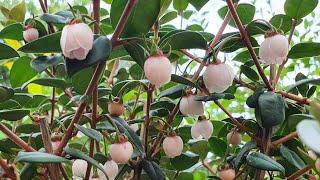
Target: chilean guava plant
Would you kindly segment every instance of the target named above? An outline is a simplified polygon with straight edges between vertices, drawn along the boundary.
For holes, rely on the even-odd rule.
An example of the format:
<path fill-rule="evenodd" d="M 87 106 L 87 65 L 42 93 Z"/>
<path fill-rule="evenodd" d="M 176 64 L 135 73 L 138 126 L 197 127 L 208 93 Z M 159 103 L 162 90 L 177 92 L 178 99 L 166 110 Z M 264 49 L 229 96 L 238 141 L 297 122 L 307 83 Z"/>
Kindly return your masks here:
<path fill-rule="evenodd" d="M 195 15 L 201 17 L 200 11 L 204 8 L 211 10 L 212 0 L 94 0 L 69 2 L 56 0 L 13 1 L 3 0 L 0 5 L 0 179 L 38 179 L 42 180 L 77 179 L 110 179 L 194 180 L 217 179 L 227 180 L 240 179 L 320 179 L 320 108 L 319 97 L 320 73 L 318 31 L 317 0 L 285 0 L 283 5 L 276 1 L 284 10 L 284 14 L 273 14 L 270 19 L 255 19 L 255 14 L 259 12 L 256 0 L 250 3 L 236 0 L 225 0 L 220 2 L 223 6 L 216 12 L 222 19 L 221 25 L 216 27 L 215 35 L 206 28 L 206 23 L 216 22 L 216 19 L 197 20 L 185 28 L 172 22 L 184 21 Z M 234 31 L 225 33 L 228 28 Z"/>

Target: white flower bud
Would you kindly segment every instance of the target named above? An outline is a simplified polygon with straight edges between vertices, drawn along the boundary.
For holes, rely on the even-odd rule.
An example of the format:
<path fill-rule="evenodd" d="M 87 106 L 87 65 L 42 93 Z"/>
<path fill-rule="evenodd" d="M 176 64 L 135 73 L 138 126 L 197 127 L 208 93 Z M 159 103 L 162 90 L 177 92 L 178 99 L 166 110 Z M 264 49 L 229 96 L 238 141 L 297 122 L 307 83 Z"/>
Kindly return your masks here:
<path fill-rule="evenodd" d="M 234 145 L 238 145 L 240 144 L 242 139 L 242 135 L 239 133 L 235 131 L 232 131 L 227 134 L 227 139 L 228 143 Z"/>
<path fill-rule="evenodd" d="M 280 34 L 275 35 L 270 37 L 267 37 L 262 43 L 260 47 L 259 54 L 259 56 L 265 63 L 269 65 L 272 64 L 281 64 L 287 57 L 289 49 L 289 45 L 288 41 L 286 37 Z"/>
<path fill-rule="evenodd" d="M 204 114 L 204 110 L 203 103 L 201 101 L 197 101 L 194 99 L 196 96 L 191 94 L 187 94 L 189 95 L 182 97 L 181 102 L 180 100 L 179 108 L 182 114 L 191 116 L 195 116 L 202 115 Z"/>
<path fill-rule="evenodd" d="M 109 153 L 113 161 L 120 164 L 125 164 L 131 157 L 133 153 L 133 147 L 131 143 L 127 141 L 125 142 L 115 143 L 110 146 Z"/>
<path fill-rule="evenodd" d="M 39 33 L 37 29 L 36 28 L 28 27 L 23 31 L 23 36 L 26 42 L 30 42 L 38 39 L 39 37 Z"/>
<path fill-rule="evenodd" d="M 232 85 L 235 75 L 233 71 L 232 67 L 224 63 L 219 63 L 221 64 L 210 64 L 206 69 L 203 75 L 203 80 L 206 87 L 210 92 L 211 93 L 215 92 L 217 93 L 221 93 L 228 89 L 228 87 Z"/>
<path fill-rule="evenodd" d="M 212 123 L 208 120 L 198 120 L 191 128 L 191 135 L 193 139 L 201 139 L 203 138 L 207 140 L 210 138 L 213 132 L 213 127 Z"/>
<path fill-rule="evenodd" d="M 69 58 L 71 59 L 84 60 L 86 57 L 88 53 L 92 48 L 93 44 L 93 33 L 89 26 L 87 24 L 83 23 L 75 23 L 73 24 L 67 25 L 63 28 L 60 41 L 60 45 L 64 56 Z"/>
<path fill-rule="evenodd" d="M 150 83 L 154 85 L 158 88 L 163 85 L 169 82 L 170 82 L 171 78 L 172 67 L 170 62 L 168 58 L 163 55 L 153 55 L 148 58 L 147 59 L 144 64 L 144 71 L 147 78 L 150 82 Z"/>
<path fill-rule="evenodd" d="M 183 142 L 180 136 L 167 136 L 163 141 L 163 148 L 165 153 L 168 157 L 173 158 L 182 154 L 183 148 Z"/>

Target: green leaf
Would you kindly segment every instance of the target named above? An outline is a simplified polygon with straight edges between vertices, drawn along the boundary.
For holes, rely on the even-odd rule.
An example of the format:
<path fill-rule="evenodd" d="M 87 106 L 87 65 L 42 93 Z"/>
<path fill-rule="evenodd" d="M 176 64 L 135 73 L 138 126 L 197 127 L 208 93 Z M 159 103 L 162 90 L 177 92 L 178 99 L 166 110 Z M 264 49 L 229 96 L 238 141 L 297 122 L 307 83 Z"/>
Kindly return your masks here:
<path fill-rule="evenodd" d="M 10 10 L 9 15 L 9 19 L 12 19 L 18 22 L 23 22 L 25 17 L 26 11 L 26 6 L 25 1 L 22 1 L 22 2 L 16 5 Z"/>
<path fill-rule="evenodd" d="M 319 56 L 320 54 L 320 43 L 312 42 L 307 42 L 303 43 L 300 43 L 296 44 L 291 48 L 289 52 L 288 57 L 292 59 L 296 59 L 308 57 L 312 57 Z"/>
<path fill-rule="evenodd" d="M 3 28 L 0 32 L 0 39 L 8 39 L 19 40 L 17 41 L 23 40 L 23 27 L 21 23 L 13 23 L 15 24 L 11 24 Z"/>
<path fill-rule="evenodd" d="M 203 6 L 208 2 L 210 1 L 208 0 L 188 0 L 191 5 L 195 7 L 197 11 L 200 11 Z"/>
<path fill-rule="evenodd" d="M 18 162 L 38 163 L 57 163 L 68 162 L 70 161 L 62 157 L 47 153 L 41 152 L 20 152 L 16 158 L 15 161 Z"/>
<path fill-rule="evenodd" d="M 174 86 L 160 92 L 159 96 L 160 98 L 164 97 L 168 97 L 172 99 L 176 99 L 180 97 L 185 94 L 185 90 L 186 86 L 184 85 L 179 84 L 179 85 Z"/>
<path fill-rule="evenodd" d="M 148 160 L 142 159 L 140 163 L 142 163 L 139 165 L 141 165 L 143 169 L 148 175 L 150 179 L 155 180 L 160 180 L 165 179 L 165 175 L 164 174 L 160 168 L 158 164 L 157 165 L 154 161 L 150 161 Z"/>
<path fill-rule="evenodd" d="M 246 143 L 240 150 L 236 156 L 235 161 L 235 166 L 238 170 L 239 169 L 241 164 L 242 164 L 250 150 L 255 148 L 257 145 L 258 144 L 254 141 L 250 141 Z"/>
<path fill-rule="evenodd" d="M 3 102 L 9 100 L 14 94 L 14 90 L 11 88 L 0 85 L 0 102 Z"/>
<path fill-rule="evenodd" d="M 139 0 L 128 19 L 128 20 L 125 26 L 121 35 L 121 37 L 131 37 L 140 36 L 147 33 L 152 26 L 155 22 L 156 21 L 160 11 L 160 6 L 161 0 Z M 112 27 L 114 28 L 116 27 L 124 9 L 127 3 L 127 0 L 117 0 L 112 2 L 110 13 Z"/>
<path fill-rule="evenodd" d="M 171 81 L 174 82 L 185 85 L 196 88 L 199 88 L 199 86 L 188 79 L 184 77 L 174 74 L 171 74 Z"/>
<path fill-rule="evenodd" d="M 57 33 L 50 34 L 42 37 L 36 40 L 26 44 L 18 49 L 18 51 L 21 51 L 27 53 L 60 53 L 61 51 L 60 42 L 61 32 L 55 32 Z"/>
<path fill-rule="evenodd" d="M 284 10 L 287 15 L 294 19 L 299 19 L 304 17 L 311 13 L 317 6 L 318 2 L 318 0 L 286 0 L 285 4 L 284 5 Z"/>
<path fill-rule="evenodd" d="M 262 126 L 268 128 L 281 124 L 284 121 L 285 117 L 285 104 L 283 98 L 279 95 L 275 93 L 271 92 L 267 92 L 260 95 L 258 101 L 259 107 L 259 111 L 261 116 Z"/>
<path fill-rule="evenodd" d="M 41 15 L 40 18 L 42 20 L 48 23 L 61 24 L 66 24 L 70 19 L 67 18 L 59 15 L 53 14 L 52 14 L 45 13 Z"/>
<path fill-rule="evenodd" d="M 310 111 L 313 116 L 318 120 L 320 121 L 320 105 L 319 101 L 315 100 L 314 100 L 310 102 Z"/>
<path fill-rule="evenodd" d="M 241 21 L 243 25 L 247 24 L 253 20 L 255 13 L 255 6 L 254 6 L 250 4 L 242 3 L 243 4 L 239 4 L 237 8 L 237 12 Z M 226 6 L 225 6 L 218 10 L 219 17 L 224 18 L 228 11 L 228 7 Z M 236 26 L 233 20 L 229 22 L 229 25 L 236 27 Z"/>
<path fill-rule="evenodd" d="M 283 158 L 287 160 L 287 161 L 293 165 L 298 169 L 303 169 L 301 168 L 305 167 L 305 163 L 304 162 L 296 153 L 285 146 L 283 145 L 281 145 L 280 148 L 280 152 Z"/>
<path fill-rule="evenodd" d="M 124 80 L 126 81 L 122 81 L 115 84 L 112 89 L 111 94 L 116 97 L 120 97 L 124 95 L 124 94 L 141 85 L 146 89 L 147 89 L 147 85 L 146 85 L 148 81 L 146 80 Z"/>
<path fill-rule="evenodd" d="M 10 71 L 10 82 L 12 87 L 19 87 L 23 85 L 23 84 L 31 79 L 37 75 L 37 72 L 33 69 L 30 67 L 31 60 L 29 57 L 25 56 L 14 61 L 13 65 Z"/>
<path fill-rule="evenodd" d="M 174 50 L 187 49 L 206 49 L 207 45 L 207 42 L 201 34 L 197 32 L 184 30 L 176 30 L 169 32 L 163 37 L 159 43 L 159 47 L 164 51 Z"/>
<path fill-rule="evenodd" d="M 249 36 L 251 36 L 260 34 L 264 35 L 266 31 L 270 31 L 271 29 L 271 25 L 269 23 L 262 20 L 254 20 L 250 22 L 246 27 L 246 31 L 247 31 Z"/>
<path fill-rule="evenodd" d="M 5 44 L 0 42 L 0 60 L 4 59 L 8 59 L 16 57 L 19 57 L 19 55 L 17 51 L 11 47 Z"/>
<path fill-rule="evenodd" d="M 111 53 L 112 48 L 111 41 L 105 36 L 101 36 L 94 40 L 92 49 L 89 52 L 85 60 L 80 61 L 78 60 L 72 60 L 67 58 L 66 61 L 66 67 L 68 75 L 71 76 L 77 72 L 85 68 L 93 66 L 97 64 L 102 61 L 106 61 L 110 55 Z"/>
<path fill-rule="evenodd" d="M 248 50 L 245 50 L 241 52 L 236 55 L 233 59 L 233 60 L 241 62 L 246 62 L 251 59 L 251 56 Z M 254 48 L 255 53 L 258 54 L 259 54 L 259 48 Z"/>
<path fill-rule="evenodd" d="M 191 151 L 196 154 L 198 154 L 200 159 L 204 160 L 206 158 L 209 151 L 209 145 L 207 141 L 205 140 L 197 140 L 197 141 L 189 143 L 191 147 L 190 150 Z"/>
<path fill-rule="evenodd" d="M 173 5 L 174 9 L 176 9 L 178 11 L 182 11 L 186 10 L 186 9 L 188 6 L 188 0 L 173 0 Z"/>
<path fill-rule="evenodd" d="M 49 68 L 58 64 L 62 61 L 62 56 L 58 55 L 53 55 L 55 56 L 39 56 L 35 59 L 31 61 L 31 67 L 37 71 L 39 74 L 48 68 Z"/>
<path fill-rule="evenodd" d="M 62 79 L 52 78 L 38 78 L 40 79 L 36 79 L 29 82 L 26 82 L 26 83 L 22 85 L 21 89 L 25 89 L 28 85 L 32 84 L 36 84 L 44 86 L 60 88 L 60 89 L 65 90 L 66 88 L 71 86 L 72 85 L 66 82 L 66 81 Z"/>
<path fill-rule="evenodd" d="M 141 41 L 129 41 L 127 45 L 126 43 L 124 46 L 125 49 L 128 53 L 133 59 L 133 60 L 143 68 L 144 67 L 144 63 L 147 58 L 146 51 L 143 45 L 143 42 Z"/>
<path fill-rule="evenodd" d="M 274 16 L 270 19 L 269 23 L 270 22 L 275 28 L 280 29 L 285 33 L 289 32 L 292 26 L 292 22 L 293 22 L 291 17 L 288 16 L 283 14 L 278 14 Z"/>
<path fill-rule="evenodd" d="M 199 155 L 189 152 L 185 152 L 187 153 L 182 153 L 181 155 L 174 158 L 171 158 L 170 161 L 174 168 L 177 170 L 181 171 L 189 168 L 196 164 L 199 160 Z"/>
<path fill-rule="evenodd" d="M 73 148 L 66 147 L 64 150 L 66 153 L 74 157 L 85 160 L 86 161 L 100 170 L 104 173 L 107 178 L 108 176 L 104 169 L 99 163 L 99 162 L 85 154 L 81 151 L 76 149 L 71 149 Z"/>
<path fill-rule="evenodd" d="M 227 149 L 227 143 L 224 141 L 216 137 L 211 137 L 209 140 L 210 150 L 217 156 L 224 157 L 225 153 Z"/>
<path fill-rule="evenodd" d="M 248 164 L 249 165 L 255 168 L 263 170 L 272 171 L 279 171 L 283 173 L 285 173 L 285 169 L 282 165 L 275 161 L 271 158 L 268 156 L 261 153 L 255 152 L 253 152 L 247 156 L 246 160 Z"/>
<path fill-rule="evenodd" d="M 169 22 L 175 19 L 176 17 L 177 19 L 178 13 L 175 11 L 171 11 L 167 13 L 162 16 L 160 20 L 159 19 L 160 24 L 164 24 Z"/>
<path fill-rule="evenodd" d="M 4 110 L 0 110 L 0 119 L 2 119 L 10 121 L 16 121 L 21 119 L 26 116 L 30 113 L 30 111 L 26 109 L 12 109 L 6 110 L 6 109 Z"/>
<path fill-rule="evenodd" d="M 120 132 L 125 134 L 128 138 L 128 139 L 142 155 L 143 153 L 144 155 L 143 148 L 140 138 L 137 135 L 130 127 L 125 120 L 122 119 L 118 117 L 115 117 L 105 116 L 108 120 L 113 121 L 115 122 Z"/>
<path fill-rule="evenodd" d="M 258 81 L 259 81 L 259 76 L 257 72 L 248 66 L 244 65 L 241 65 L 240 67 L 241 73 L 242 73 L 251 80 L 255 82 Z"/>
<path fill-rule="evenodd" d="M 77 124 L 73 125 L 85 135 L 97 141 L 98 142 L 102 141 L 103 137 L 101 133 L 94 129 L 92 129 L 86 128 L 80 125 Z"/>
<path fill-rule="evenodd" d="M 72 86 L 77 93 L 84 94 L 90 82 L 94 72 L 92 68 L 86 68 L 76 73 L 71 77 L 72 85 Z"/>
<path fill-rule="evenodd" d="M 23 167 L 20 172 L 20 179 L 23 180 L 29 180 L 33 178 L 34 177 L 35 177 L 37 171 L 37 167 L 36 164 L 30 163 L 26 163 Z"/>

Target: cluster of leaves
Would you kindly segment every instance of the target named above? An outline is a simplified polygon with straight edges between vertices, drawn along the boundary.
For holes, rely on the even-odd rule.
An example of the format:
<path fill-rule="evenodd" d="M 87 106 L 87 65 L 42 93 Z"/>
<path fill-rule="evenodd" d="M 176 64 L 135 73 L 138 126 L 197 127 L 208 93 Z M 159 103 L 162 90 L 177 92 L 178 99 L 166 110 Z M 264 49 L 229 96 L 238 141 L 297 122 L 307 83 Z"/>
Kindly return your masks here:
<path fill-rule="evenodd" d="M 113 47 L 107 36 L 113 34 L 128 0 L 104 1 L 111 5 L 110 10 L 100 8 L 100 25 L 101 34 L 95 36 L 93 48 L 84 61 L 70 61 L 61 55 L 60 41 L 61 29 L 73 17 L 70 9 L 41 14 L 33 20 L 34 26 L 39 32 L 40 38 L 30 43 L 23 43 L 23 27 L 32 20 L 25 18 L 26 10 L 24 2 L 14 6 L 10 10 L 0 5 L 1 11 L 5 18 L 0 34 L 0 72 L 2 76 L 0 88 L 0 123 L 12 130 L 19 137 L 30 144 L 38 152 L 25 152 L 14 142 L 0 134 L 0 156 L 16 166 L 22 180 L 39 175 L 39 164 L 54 163 L 64 163 L 68 176 L 72 176 L 70 159 L 79 158 L 83 159 L 97 168 L 103 170 L 99 163 L 103 164 L 108 160 L 107 153 L 109 144 L 104 135 L 114 133 L 116 128 L 123 133 L 134 146 L 133 163 L 146 155 L 139 134 L 130 129 L 129 125 L 134 123 L 143 124 L 145 116 L 143 109 L 146 99 L 146 91 L 149 82 L 144 78 L 143 66 L 147 56 L 148 43 L 154 38 L 152 28 L 155 23 L 159 24 L 159 48 L 166 53 L 171 61 L 176 63 L 177 68 L 187 67 L 190 62 L 180 50 L 185 49 L 195 49 L 206 50 L 214 36 L 198 23 L 183 30 L 167 23 L 179 17 L 188 19 L 195 12 L 187 9 L 189 3 L 199 12 L 210 0 L 151 0 L 139 0 L 128 20 L 121 35 L 122 46 Z M 157 179 L 164 177 L 182 179 L 205 179 L 209 177 L 217 178 L 217 174 L 210 174 L 203 165 L 209 163 L 214 172 L 218 172 L 218 168 L 227 163 L 245 176 L 255 177 L 255 170 L 267 170 L 274 176 L 287 177 L 308 165 L 314 168 L 314 162 L 306 155 L 307 149 L 299 139 L 291 139 L 265 155 L 261 150 L 262 142 L 249 136 L 257 137 L 267 129 L 274 127 L 270 141 L 274 141 L 295 131 L 298 123 L 305 119 L 315 119 L 309 113 L 308 106 L 284 98 L 275 92 L 267 92 L 248 51 L 240 33 L 236 32 L 223 34 L 220 41 L 214 48 L 215 52 L 230 53 L 236 54 L 233 60 L 240 63 L 240 73 L 233 85 L 222 94 L 213 94 L 197 99 L 208 103 L 220 100 L 226 105 L 237 102 L 244 107 L 243 97 L 249 97 L 245 103 L 256 112 L 250 118 L 238 117 L 234 118 L 246 127 L 247 131 L 240 146 L 231 146 L 227 144 L 226 134 L 235 126 L 230 118 L 215 119 L 215 110 L 208 110 L 214 129 L 212 136 L 209 140 L 192 140 L 190 133 L 194 120 L 179 113 L 175 117 L 171 126 L 184 141 L 184 154 L 169 160 L 161 150 L 153 159 L 142 159 L 140 164 L 144 170 L 142 176 L 146 178 Z M 274 15 L 269 21 L 261 20 L 254 20 L 256 10 L 254 5 L 245 3 L 238 4 L 237 11 L 241 21 L 244 25 L 255 51 L 258 52 L 259 43 L 256 39 L 262 36 L 273 27 L 287 35 L 291 32 L 294 23 L 300 24 L 305 16 L 311 13 L 318 4 L 318 0 L 286 0 L 284 7 L 285 14 Z M 190 74 L 184 72 L 172 74 L 170 83 L 160 88 L 160 93 L 156 93 L 150 108 L 150 118 L 153 119 L 149 131 L 149 139 L 153 140 L 161 132 L 161 127 L 183 95 L 186 88 L 201 88 L 201 76 L 196 83 L 189 80 Z M 77 106 L 81 103 L 89 103 L 86 111 L 75 127 L 85 135 L 84 137 L 73 137 L 64 150 L 67 156 L 62 157 L 44 153 L 40 125 L 33 121 L 32 114 L 38 114 L 49 116 L 55 111 L 50 127 L 51 132 L 65 132 L 76 112 Z M 93 66 L 106 61 L 107 65 L 98 85 L 99 122 L 95 129 L 90 128 L 91 96 L 84 95 L 94 73 Z M 317 96 L 317 88 L 320 84 L 319 78 L 311 79 L 299 72 L 295 78 L 296 83 L 284 89 L 287 93 L 308 98 Z M 288 57 L 291 62 L 298 59 L 320 56 L 320 44 L 316 42 L 298 42 L 291 47 Z M 120 97 L 126 106 L 126 111 L 122 117 L 109 117 L 107 105 L 115 97 Z M 105 85 L 116 59 L 121 59 L 122 63 L 114 79 L 115 83 L 109 87 Z M 88 156 L 89 148 L 87 141 L 91 139 L 98 141 L 105 152 L 95 152 L 93 157 Z M 132 164 L 121 165 L 117 179 L 121 179 L 134 170 Z M 73 9 L 85 16 L 90 13 L 85 6 L 74 5 Z M 228 6 L 219 9 L 218 14 L 223 18 L 227 14 Z M 249 84 L 254 93 L 249 89 L 242 90 L 240 82 Z M 53 25 L 57 31 L 53 33 L 48 32 L 49 24 Z M 87 24 L 95 23 L 83 15 L 83 19 Z M 237 27 L 233 19 L 228 25 Z M 52 99 L 52 88 L 56 92 Z M 170 10 L 171 4 L 175 10 Z M 242 97 L 238 94 L 247 95 Z"/>

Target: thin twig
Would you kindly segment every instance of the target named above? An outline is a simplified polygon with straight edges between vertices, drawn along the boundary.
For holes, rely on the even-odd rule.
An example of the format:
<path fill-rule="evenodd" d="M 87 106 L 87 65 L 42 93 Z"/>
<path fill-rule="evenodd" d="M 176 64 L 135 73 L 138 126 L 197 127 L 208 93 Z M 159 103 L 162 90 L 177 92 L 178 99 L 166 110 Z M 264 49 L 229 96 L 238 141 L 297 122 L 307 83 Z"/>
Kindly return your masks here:
<path fill-rule="evenodd" d="M 273 91 L 273 88 L 268 80 L 268 79 L 265 74 L 263 69 L 260 64 L 256 55 L 254 51 L 251 43 L 247 33 L 238 15 L 232 0 L 226 0 L 228 7 L 233 18 L 240 32 L 242 38 L 247 47 L 248 50 L 252 58 L 259 73 L 265 84 L 270 91 Z"/>
<path fill-rule="evenodd" d="M 311 168 L 310 166 L 305 166 L 305 167 L 297 171 L 287 178 L 287 180 L 296 180 L 297 179 L 304 174 L 308 172 Z"/>
<path fill-rule="evenodd" d="M 280 145 L 294 138 L 298 137 L 298 134 L 295 130 L 295 132 L 293 132 L 275 141 L 271 143 L 271 148 L 275 149 L 276 148 Z"/>
<path fill-rule="evenodd" d="M 146 154 L 147 154 L 148 150 L 148 138 L 149 126 L 151 122 L 150 113 L 150 106 L 152 102 L 152 96 L 154 88 L 154 85 L 150 84 L 149 85 L 147 92 L 147 103 L 146 114 L 145 119 L 146 119 L 144 123 L 144 146 Z"/>

